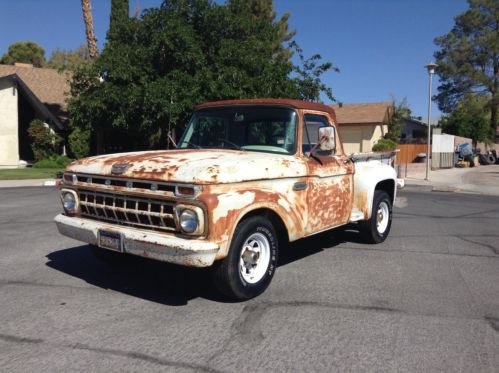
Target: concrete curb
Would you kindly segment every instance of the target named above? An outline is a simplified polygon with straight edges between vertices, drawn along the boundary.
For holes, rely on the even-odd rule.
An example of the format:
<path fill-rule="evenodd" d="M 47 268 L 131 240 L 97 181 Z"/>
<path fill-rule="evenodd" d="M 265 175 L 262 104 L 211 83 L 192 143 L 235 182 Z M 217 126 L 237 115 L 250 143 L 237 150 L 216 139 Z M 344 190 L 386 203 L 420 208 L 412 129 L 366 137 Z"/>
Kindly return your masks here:
<path fill-rule="evenodd" d="M 23 180 L 0 180 L 0 188 L 9 188 L 30 187 L 51 187 L 58 186 L 60 182 L 60 179 L 25 179 Z"/>
<path fill-rule="evenodd" d="M 499 186 L 495 187 L 491 186 L 483 186 L 471 184 L 463 184 L 459 185 L 459 187 L 441 184 L 433 184 L 430 182 L 425 182 L 410 180 L 409 182 L 406 178 L 405 187 L 399 190 L 414 188 L 420 189 L 426 191 L 448 193 L 452 193 L 475 194 L 480 195 L 499 196 Z"/>

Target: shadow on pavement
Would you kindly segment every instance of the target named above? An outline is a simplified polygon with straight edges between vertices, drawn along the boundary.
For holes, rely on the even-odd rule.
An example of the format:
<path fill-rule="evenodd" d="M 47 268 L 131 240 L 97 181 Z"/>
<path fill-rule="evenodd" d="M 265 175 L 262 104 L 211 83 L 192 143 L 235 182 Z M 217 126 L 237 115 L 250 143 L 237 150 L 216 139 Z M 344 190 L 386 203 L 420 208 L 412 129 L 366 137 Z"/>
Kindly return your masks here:
<path fill-rule="evenodd" d="M 226 302 L 217 292 L 212 284 L 208 269 L 199 269 L 179 266 L 135 256 L 127 255 L 126 260 L 121 260 L 113 264 L 108 264 L 97 259 L 92 253 L 88 245 L 83 245 L 53 252 L 46 256 L 50 260 L 45 264 L 49 267 L 72 276 L 82 279 L 88 283 L 104 289 L 109 289 L 147 300 L 167 305 L 176 306 L 186 305 L 189 300 L 200 297 L 221 302 Z"/>
<path fill-rule="evenodd" d="M 46 256 L 49 261 L 45 264 L 51 268 L 83 280 L 88 283 L 104 289 L 109 289 L 140 298 L 162 304 L 174 306 L 186 305 L 188 301 L 200 297 L 219 302 L 228 302 L 216 290 L 211 278 L 209 268 L 190 268 L 152 260 L 136 256 L 126 255 L 125 259 L 112 264 L 105 263 L 94 256 L 87 244 L 53 252 Z M 360 242 L 357 232 L 351 231 L 346 227 L 315 235 L 309 238 L 299 240 L 280 250 L 279 266 L 283 266 L 320 252 L 327 248 L 332 248 L 343 242 Z"/>
<path fill-rule="evenodd" d="M 340 244 L 348 242 L 359 243 L 364 243 L 361 239 L 356 224 L 350 224 L 343 227 L 330 230 L 290 243 L 288 247 L 283 248 L 280 252 L 279 262 L 279 266 L 283 266 L 322 251 L 325 249 L 332 249 Z"/>

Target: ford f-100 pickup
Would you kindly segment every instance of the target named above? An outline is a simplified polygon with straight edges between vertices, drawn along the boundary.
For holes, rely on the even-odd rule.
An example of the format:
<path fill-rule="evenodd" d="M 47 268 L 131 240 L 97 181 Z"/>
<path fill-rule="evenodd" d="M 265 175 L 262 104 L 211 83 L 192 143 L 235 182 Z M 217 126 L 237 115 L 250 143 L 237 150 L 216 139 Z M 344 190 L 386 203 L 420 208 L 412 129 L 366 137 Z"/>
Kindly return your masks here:
<path fill-rule="evenodd" d="M 197 107 L 175 149 L 101 155 L 78 160 L 70 164 L 65 171 L 61 188 L 61 198 L 64 211 L 55 218 L 59 233 L 87 243 L 97 256 L 102 257 L 131 254 L 187 266 L 212 267 L 214 282 L 220 292 L 231 298 L 241 300 L 255 297 L 266 289 L 274 275 L 278 261 L 278 253 L 287 243 L 356 221 L 363 240 L 372 243 L 382 243 L 389 233 L 392 219 L 392 207 L 396 194 L 396 173 L 393 167 L 380 161 L 359 161 L 344 152 L 333 108 L 322 104 L 284 99 L 252 99 L 206 103 Z"/>

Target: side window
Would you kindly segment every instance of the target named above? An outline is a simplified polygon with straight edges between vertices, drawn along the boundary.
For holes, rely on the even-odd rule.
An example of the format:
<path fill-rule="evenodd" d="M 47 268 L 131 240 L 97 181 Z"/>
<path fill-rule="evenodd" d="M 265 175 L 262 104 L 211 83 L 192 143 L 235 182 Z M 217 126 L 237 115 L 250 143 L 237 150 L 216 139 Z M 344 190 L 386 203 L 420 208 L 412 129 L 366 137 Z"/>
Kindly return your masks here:
<path fill-rule="evenodd" d="M 318 143 L 319 135 L 319 127 L 330 126 L 327 117 L 319 115 L 306 114 L 304 118 L 305 120 L 303 132 L 302 147 L 304 153 L 309 153 L 313 146 Z M 317 149 L 318 153 L 321 150 Z"/>

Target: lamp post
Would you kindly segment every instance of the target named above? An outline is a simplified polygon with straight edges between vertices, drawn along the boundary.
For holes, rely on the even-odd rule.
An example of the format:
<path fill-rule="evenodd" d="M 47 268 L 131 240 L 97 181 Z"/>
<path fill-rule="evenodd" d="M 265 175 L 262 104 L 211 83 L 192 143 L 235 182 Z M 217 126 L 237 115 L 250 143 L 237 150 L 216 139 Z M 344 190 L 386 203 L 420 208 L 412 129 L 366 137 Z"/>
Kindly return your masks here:
<path fill-rule="evenodd" d="M 426 175 L 425 180 L 429 181 L 430 158 L 431 133 L 431 125 L 430 121 L 431 117 L 431 108 L 432 102 L 431 98 L 432 88 L 432 78 L 436 68 L 438 65 L 434 63 L 430 63 L 424 66 L 428 70 L 429 78 L 428 101 L 428 110 L 427 129 L 428 133 L 427 138 L 427 143 L 426 166 Z"/>

